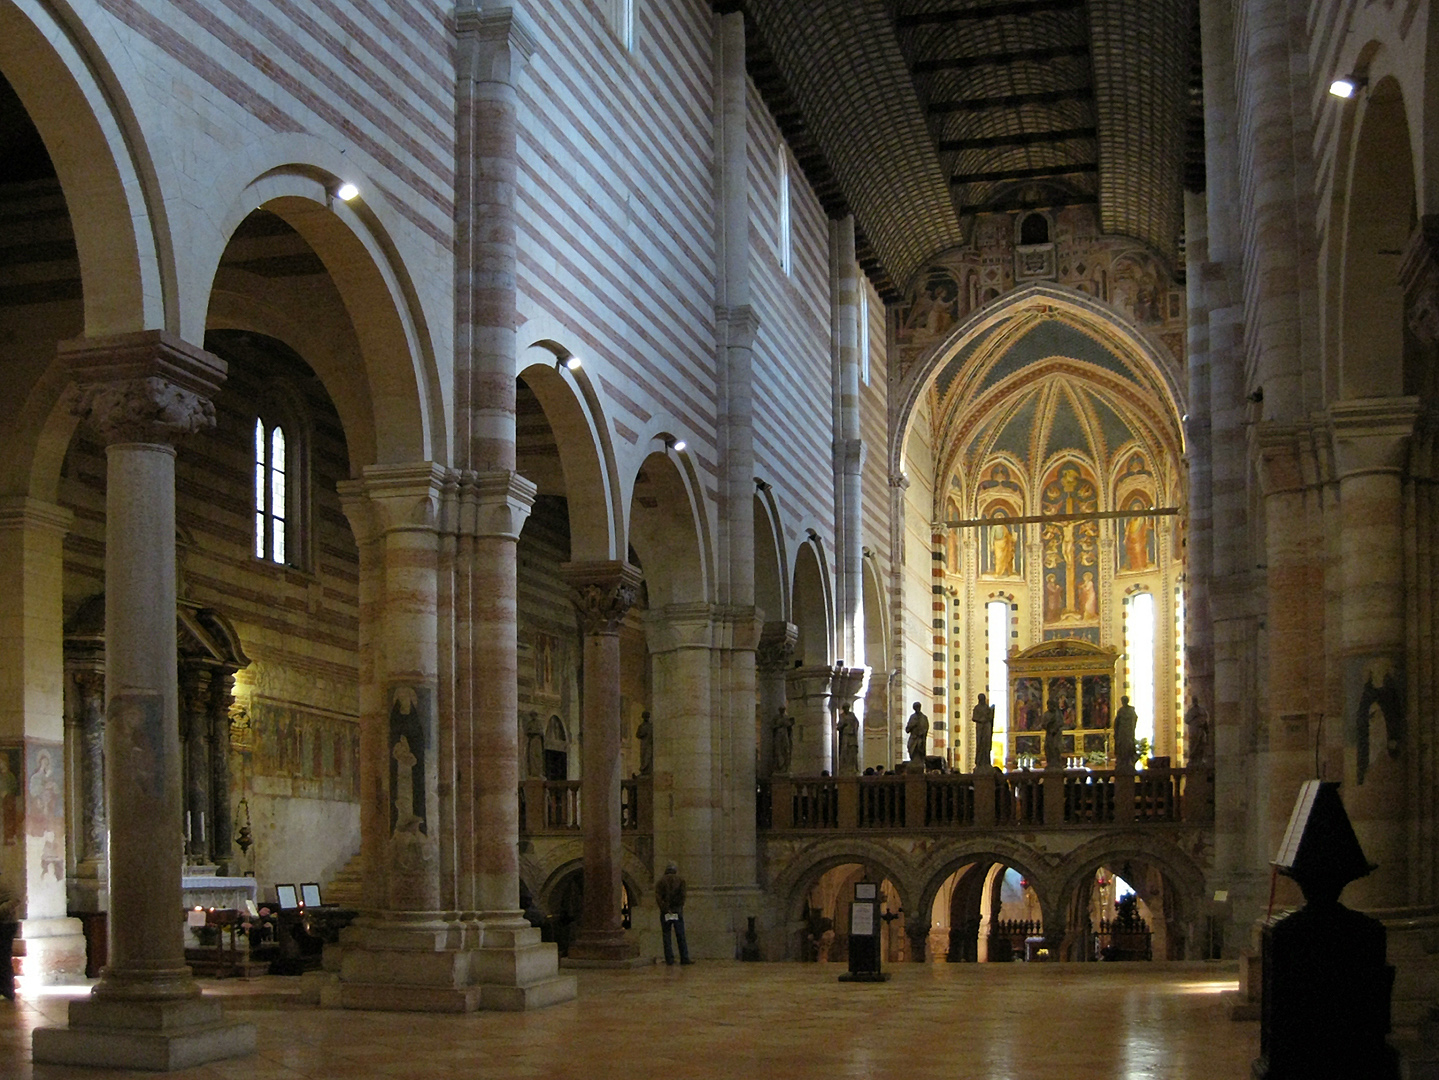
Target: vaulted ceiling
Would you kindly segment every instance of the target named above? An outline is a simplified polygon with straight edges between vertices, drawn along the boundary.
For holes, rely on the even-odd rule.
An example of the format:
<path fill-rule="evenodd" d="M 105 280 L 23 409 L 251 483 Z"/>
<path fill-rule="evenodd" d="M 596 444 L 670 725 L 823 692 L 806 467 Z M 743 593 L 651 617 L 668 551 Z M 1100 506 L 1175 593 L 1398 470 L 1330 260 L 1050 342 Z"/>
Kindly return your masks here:
<path fill-rule="evenodd" d="M 715 10 L 746 14 L 748 69 L 830 215 L 855 215 L 860 262 L 886 299 L 894 299 L 926 260 L 965 241 L 977 213 L 1096 204 L 1104 232 L 1141 239 L 1173 265 L 1179 263 L 1183 186 L 1203 188 L 1197 4 L 1190 0 L 718 0 Z"/>

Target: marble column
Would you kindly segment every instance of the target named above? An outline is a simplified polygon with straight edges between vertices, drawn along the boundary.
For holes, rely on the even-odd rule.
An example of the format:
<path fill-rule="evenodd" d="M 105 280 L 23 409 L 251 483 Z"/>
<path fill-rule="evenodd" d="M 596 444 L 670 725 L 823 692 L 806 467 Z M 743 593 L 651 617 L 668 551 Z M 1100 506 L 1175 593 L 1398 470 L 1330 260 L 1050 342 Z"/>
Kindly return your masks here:
<path fill-rule="evenodd" d="M 578 935 L 569 951 L 569 960 L 587 964 L 627 964 L 637 956 L 638 946 L 627 938 L 621 924 L 622 889 L 621 884 L 620 750 L 621 744 L 619 626 L 637 598 L 642 578 L 639 570 L 624 561 L 565 565 L 561 568 L 579 612 L 584 636 L 582 710 L 581 822 L 582 826 L 584 899 Z"/>
<path fill-rule="evenodd" d="M 216 864 L 221 875 L 229 875 L 231 871 L 233 829 L 230 784 L 231 721 L 229 711 L 233 700 L 234 672 L 217 667 L 212 674 L 206 718 L 210 731 L 210 816 L 207 820 L 208 860 Z"/>
<path fill-rule="evenodd" d="M 791 776 L 818 776 L 823 771 L 833 771 L 832 755 L 833 751 L 831 698 L 835 669 L 827 664 L 792 668 L 785 675 L 790 714 L 796 718 L 792 741 Z"/>
<path fill-rule="evenodd" d="M 1420 742 L 1405 716 L 1411 704 L 1406 675 L 1405 574 L 1402 483 L 1420 403 L 1417 397 L 1334 402 L 1329 411 L 1340 497 L 1340 574 L 1343 586 L 1342 605 L 1346 740 L 1345 803 L 1366 857 L 1377 869 L 1346 892 L 1350 904 L 1371 907 L 1396 907 L 1413 903 L 1409 870 L 1409 777 Z"/>
<path fill-rule="evenodd" d="M 181 736 L 184 758 L 184 801 L 187 865 L 208 864 L 208 831 L 211 801 L 210 722 L 209 714 L 211 671 L 207 664 L 191 661 L 180 668 L 179 679 L 181 718 Z"/>
<path fill-rule="evenodd" d="M 61 344 L 61 359 L 80 388 L 74 409 L 105 441 L 107 461 L 106 524 L 106 781 L 111 847 L 109 962 L 89 999 L 70 1003 L 68 1028 L 38 1028 L 34 1034 L 34 1061 L 166 1069 L 255 1052 L 255 1027 L 226 1022 L 218 1001 L 202 999 L 184 961 L 183 924 L 163 897 L 180 897 L 182 802 L 176 666 L 176 623 L 174 441 L 214 425 L 213 396 L 226 375 L 224 362 L 160 330 Z"/>
<path fill-rule="evenodd" d="M 764 623 L 756 652 L 756 660 L 761 738 L 760 775 L 767 777 L 774 772 L 774 745 L 773 722 L 781 707 L 788 707 L 786 673 L 791 667 L 799 630 L 794 624 L 782 621 Z"/>

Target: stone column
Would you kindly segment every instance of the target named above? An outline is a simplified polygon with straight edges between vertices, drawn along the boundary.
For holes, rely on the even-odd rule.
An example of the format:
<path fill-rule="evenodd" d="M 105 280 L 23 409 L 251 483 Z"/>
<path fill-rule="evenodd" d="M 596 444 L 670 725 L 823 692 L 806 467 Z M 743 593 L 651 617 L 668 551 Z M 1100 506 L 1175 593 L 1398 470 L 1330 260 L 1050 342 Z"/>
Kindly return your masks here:
<path fill-rule="evenodd" d="M 61 358 L 80 387 L 75 409 L 104 439 L 107 457 L 106 534 L 106 783 L 111 826 L 109 963 L 89 1000 L 71 1002 L 68 1029 L 41 1028 L 34 1031 L 34 1059 L 39 1062 L 155 1068 L 170 1068 L 255 1052 L 255 1027 L 225 1022 L 218 1001 L 202 1001 L 183 956 L 183 923 L 175 916 L 181 889 L 181 757 L 176 676 L 174 440 L 214 425 L 212 398 L 226 375 L 224 362 L 160 330 L 61 344 Z"/>
<path fill-rule="evenodd" d="M 622 927 L 620 761 L 621 736 L 619 627 L 637 597 L 642 578 L 639 570 L 624 561 L 564 565 L 561 571 L 571 587 L 584 635 L 582 705 L 581 820 L 583 840 L 584 899 L 578 936 L 569 951 L 569 960 L 596 965 L 625 965 L 638 955 L 638 945 L 628 940 Z"/>
<path fill-rule="evenodd" d="M 756 657 L 760 728 L 761 732 L 759 769 L 762 776 L 770 776 L 774 770 L 773 721 L 781 707 L 788 707 L 786 673 L 790 669 L 799 631 L 794 624 L 783 621 L 765 623 L 761 632 Z"/>
<path fill-rule="evenodd" d="M 184 809 L 186 824 L 186 842 L 187 864 L 208 864 L 209 836 L 211 795 L 210 778 L 210 721 L 211 671 L 207 664 L 191 661 L 180 668 L 179 681 L 181 713 L 181 736 L 184 758 Z"/>
<path fill-rule="evenodd" d="M 791 669 L 786 673 L 787 695 L 791 713 L 796 719 L 792 743 L 791 776 L 817 776 L 823 771 L 832 771 L 832 724 L 831 693 L 835 669 L 827 665 L 813 665 Z"/>
<path fill-rule="evenodd" d="M 229 712 L 232 701 L 235 679 L 233 671 L 217 668 L 212 675 L 207 718 L 210 730 L 210 800 L 211 816 L 207 823 L 207 836 L 209 843 L 209 860 L 217 864 L 219 874 L 228 876 L 231 872 L 233 830 L 230 785 L 231 722 Z"/>
<path fill-rule="evenodd" d="M 1409 778 L 1420 741 L 1411 731 L 1406 656 L 1406 612 L 1402 482 L 1419 405 L 1417 397 L 1336 402 L 1329 410 L 1340 496 L 1340 537 L 1346 740 L 1345 803 L 1366 857 L 1378 869 L 1349 888 L 1349 903 L 1369 907 L 1396 907 L 1413 903 L 1409 870 Z"/>

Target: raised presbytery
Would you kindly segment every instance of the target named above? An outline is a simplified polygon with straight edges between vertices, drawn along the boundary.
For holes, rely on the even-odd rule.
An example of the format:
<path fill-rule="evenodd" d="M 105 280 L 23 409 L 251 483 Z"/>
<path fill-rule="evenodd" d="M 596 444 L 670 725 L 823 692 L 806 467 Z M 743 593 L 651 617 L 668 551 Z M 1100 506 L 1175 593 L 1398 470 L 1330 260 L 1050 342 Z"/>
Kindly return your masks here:
<path fill-rule="evenodd" d="M 1421 0 L 527 0 L 294 5 L 283 0 L 0 0 L 0 884 L 17 895 L 19 996 L 86 987 L 33 1035 L 33 1062 L 166 1069 L 254 1053 L 257 1030 L 195 978 L 284 973 L 314 1009 L 466 1013 L 562 1006 L 585 971 L 637 972 L 662 954 L 656 884 L 671 863 L 684 878 L 682 938 L 695 961 L 843 962 L 862 950 L 867 964 L 1186 961 L 1238 978 L 1234 1016 L 1259 1014 L 1264 922 L 1303 903 L 1276 863 L 1296 799 L 1316 779 L 1361 848 L 1341 891 L 1393 964 L 1392 1042 L 1416 1070 L 1439 991 L 1439 765 L 1434 752 L 1439 671 L 1439 119 L 1439 23 Z"/>

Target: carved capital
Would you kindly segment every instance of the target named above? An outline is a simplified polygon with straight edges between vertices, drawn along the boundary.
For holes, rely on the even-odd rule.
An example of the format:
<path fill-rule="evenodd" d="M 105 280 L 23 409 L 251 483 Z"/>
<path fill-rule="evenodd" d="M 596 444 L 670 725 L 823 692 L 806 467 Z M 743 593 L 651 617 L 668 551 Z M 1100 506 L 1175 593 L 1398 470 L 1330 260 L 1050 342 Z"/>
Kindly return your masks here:
<path fill-rule="evenodd" d="M 907 490 L 910 485 L 910 481 L 907 475 L 901 473 L 899 474 L 891 474 L 888 479 L 888 483 L 890 487 L 901 491 Z"/>
<path fill-rule="evenodd" d="M 458 5 L 454 14 L 454 24 L 459 46 L 459 57 L 462 74 L 467 74 L 477 82 L 492 82 L 512 85 L 538 47 L 538 39 L 527 23 L 512 8 L 487 5 L 488 10 L 481 12 L 472 2 Z"/>
<path fill-rule="evenodd" d="M 1265 496 L 1301 491 L 1314 485 L 1317 480 L 1317 471 L 1311 448 L 1311 427 L 1306 424 L 1286 424 L 1275 422 L 1261 422 L 1250 428 L 1250 450 L 1257 464 L 1261 488 Z"/>
<path fill-rule="evenodd" d="M 716 308 L 716 318 L 720 329 L 722 342 L 727 347 L 733 348 L 752 349 L 760 326 L 760 317 L 748 304 L 729 308 L 721 307 Z"/>
<path fill-rule="evenodd" d="M 841 471 L 843 475 L 857 476 L 861 474 L 866 457 L 866 447 L 862 439 L 854 439 L 836 440 L 833 445 L 834 455 L 841 464 Z"/>
<path fill-rule="evenodd" d="M 798 629 L 792 622 L 765 622 L 756 651 L 756 668 L 761 674 L 770 675 L 778 674 L 790 668 L 797 643 Z"/>
<path fill-rule="evenodd" d="M 623 561 L 567 563 L 561 566 L 562 575 L 572 590 L 572 599 L 580 613 L 585 635 L 614 634 L 637 598 L 643 577 L 639 569 Z"/>
<path fill-rule="evenodd" d="M 78 390 L 71 409 L 108 444 L 131 442 L 169 444 L 180 438 L 215 425 L 213 397 L 226 377 L 226 362 L 164 331 L 147 331 L 99 339 L 79 339 L 60 343 L 59 355 Z"/>
<path fill-rule="evenodd" d="M 472 486 L 475 502 L 475 536 L 517 540 L 535 500 L 538 486 L 514 471 L 496 470 L 473 475 Z"/>
<path fill-rule="evenodd" d="M 342 505 L 358 540 L 369 540 L 394 531 L 437 531 L 440 525 L 446 485 L 450 477 L 448 471 L 432 462 L 366 466 L 360 479 L 343 481 L 337 485 Z"/>
<path fill-rule="evenodd" d="M 1418 397 L 1401 397 L 1352 400 L 1332 403 L 1329 410 L 1331 436 L 1333 440 L 1336 471 L 1341 478 L 1372 473 L 1401 472 L 1407 461 L 1409 446 L 1420 411 Z"/>

